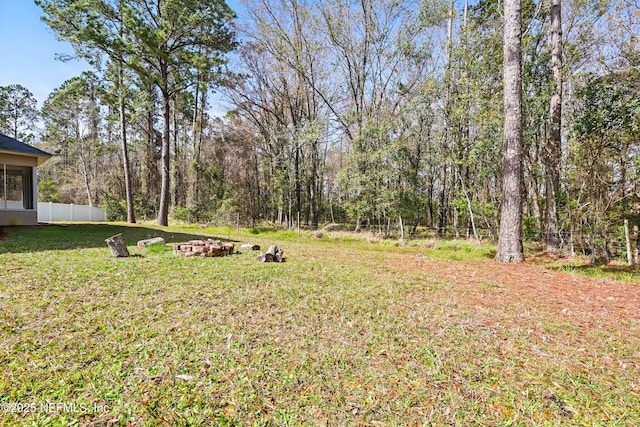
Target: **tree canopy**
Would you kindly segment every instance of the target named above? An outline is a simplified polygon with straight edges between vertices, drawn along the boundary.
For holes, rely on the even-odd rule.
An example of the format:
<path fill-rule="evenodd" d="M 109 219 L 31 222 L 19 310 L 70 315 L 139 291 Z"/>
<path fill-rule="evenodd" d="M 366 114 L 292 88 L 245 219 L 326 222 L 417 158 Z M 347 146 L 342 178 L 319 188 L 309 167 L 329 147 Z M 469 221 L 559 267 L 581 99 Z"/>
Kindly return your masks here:
<path fill-rule="evenodd" d="M 620 226 L 625 219 L 636 225 L 637 161 L 639 8 L 634 2 L 583 0 L 521 0 L 521 28 L 504 37 L 509 21 L 502 1 L 420 0 L 246 0 L 240 18 L 223 1 L 143 0 L 38 0 L 47 23 L 95 67 L 96 89 L 93 139 L 85 136 L 70 143 L 60 113 L 51 108 L 54 98 L 68 106 L 89 98 L 90 90 L 81 84 L 82 97 L 60 96 L 71 82 L 56 90 L 43 110 L 44 142 L 56 150 L 68 146 L 69 162 L 50 162 L 42 171 L 45 184 L 59 183 L 56 199 L 81 202 L 89 197 L 120 218 L 123 211 L 166 224 L 170 215 L 177 220 L 292 226 L 298 217 L 312 229 L 330 221 L 386 235 L 401 224 L 414 234 L 497 240 L 507 203 L 522 211 L 522 231 L 509 225 L 523 239 L 543 239 L 548 250 L 610 255 L 620 237 Z M 521 38 L 521 89 L 507 84 L 503 70 L 514 56 L 504 56 L 503 44 L 517 37 Z M 505 123 L 521 124 L 521 149 L 512 162 L 502 145 L 515 131 Z M 521 95 L 521 118 L 513 118 L 503 108 Z M 509 165 L 522 163 L 512 188 L 505 193 Z M 215 118 L 213 111 L 222 98 L 229 113 Z M 78 149 L 90 154 L 83 174 Z M 0 118 L 4 130 L 9 122 L 6 108 Z M 510 201 L 506 193 L 521 197 Z"/>

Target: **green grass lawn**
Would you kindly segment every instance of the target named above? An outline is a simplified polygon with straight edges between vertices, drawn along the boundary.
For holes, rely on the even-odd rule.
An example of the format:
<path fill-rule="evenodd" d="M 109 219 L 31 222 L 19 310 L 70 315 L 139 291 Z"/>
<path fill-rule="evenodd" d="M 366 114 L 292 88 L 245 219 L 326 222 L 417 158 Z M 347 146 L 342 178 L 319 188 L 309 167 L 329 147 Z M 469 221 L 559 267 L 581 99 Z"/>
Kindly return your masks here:
<path fill-rule="evenodd" d="M 138 251 L 132 246 L 140 239 L 162 235 L 169 243 L 212 236 L 210 230 L 109 224 L 8 228 L 0 247 L 0 425 L 53 426 L 83 425 L 152 426 L 158 425 L 283 426 L 423 425 L 488 426 L 640 425 L 640 324 L 634 320 L 614 318 L 583 328 L 528 300 L 501 307 L 471 303 L 463 295 L 501 291 L 494 283 L 471 284 L 440 275 L 395 268 L 415 261 L 417 251 L 428 259 L 445 257 L 453 268 L 472 259 L 489 259 L 494 252 L 490 246 L 474 250 L 464 246 L 409 248 L 266 233 L 237 235 L 226 229 L 218 238 L 283 247 L 287 263 L 258 263 L 253 252 L 219 258 L 184 258 L 174 256 L 169 246 Z M 113 259 L 103 239 L 121 232 L 134 252 L 143 256 Z"/>

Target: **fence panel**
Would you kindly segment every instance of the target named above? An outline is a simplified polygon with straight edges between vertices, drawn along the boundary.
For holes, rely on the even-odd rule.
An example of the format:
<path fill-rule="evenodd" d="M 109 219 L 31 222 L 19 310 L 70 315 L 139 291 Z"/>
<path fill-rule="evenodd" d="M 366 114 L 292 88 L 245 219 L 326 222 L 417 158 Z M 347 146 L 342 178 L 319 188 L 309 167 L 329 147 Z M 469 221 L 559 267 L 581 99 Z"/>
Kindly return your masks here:
<path fill-rule="evenodd" d="M 84 205 L 64 204 L 48 202 L 38 202 L 38 221 L 71 221 L 94 222 L 106 222 L 106 212 L 102 209 L 95 207 Z"/>

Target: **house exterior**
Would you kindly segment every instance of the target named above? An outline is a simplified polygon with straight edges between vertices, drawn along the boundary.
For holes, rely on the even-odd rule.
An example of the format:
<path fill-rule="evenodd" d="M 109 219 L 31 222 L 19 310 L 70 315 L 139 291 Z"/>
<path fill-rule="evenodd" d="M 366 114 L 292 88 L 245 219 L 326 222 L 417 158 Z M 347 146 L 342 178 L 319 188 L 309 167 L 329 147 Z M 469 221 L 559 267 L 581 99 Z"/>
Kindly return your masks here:
<path fill-rule="evenodd" d="M 37 225 L 37 167 L 49 158 L 50 154 L 0 133 L 0 226 L 9 225 Z"/>

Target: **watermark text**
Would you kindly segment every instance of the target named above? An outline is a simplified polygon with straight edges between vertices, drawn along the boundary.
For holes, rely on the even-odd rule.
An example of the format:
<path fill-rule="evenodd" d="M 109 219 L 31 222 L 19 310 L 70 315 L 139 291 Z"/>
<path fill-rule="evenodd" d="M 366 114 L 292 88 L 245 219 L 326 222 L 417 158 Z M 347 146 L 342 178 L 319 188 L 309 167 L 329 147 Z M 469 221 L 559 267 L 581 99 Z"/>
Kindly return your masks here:
<path fill-rule="evenodd" d="M 76 413 L 81 414 L 103 412 L 108 412 L 110 409 L 109 405 L 101 403 L 86 403 L 64 402 L 43 402 L 37 403 L 33 402 L 29 403 L 19 402 L 6 402 L 0 404 L 0 413 L 13 413 L 17 414 L 40 413 Z"/>

